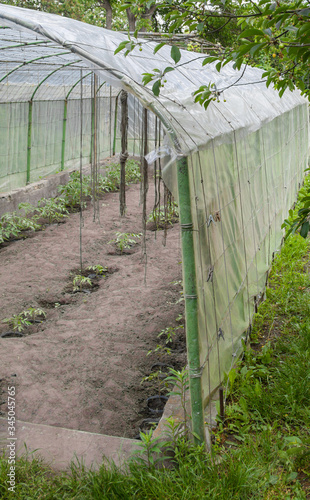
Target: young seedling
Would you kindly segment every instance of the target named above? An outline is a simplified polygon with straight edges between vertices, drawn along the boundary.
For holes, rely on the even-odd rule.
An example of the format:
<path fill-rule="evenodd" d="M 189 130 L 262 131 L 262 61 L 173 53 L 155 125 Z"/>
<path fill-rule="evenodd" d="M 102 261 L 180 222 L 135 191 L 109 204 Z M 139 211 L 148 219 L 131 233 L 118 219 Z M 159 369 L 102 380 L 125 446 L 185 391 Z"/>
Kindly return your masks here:
<path fill-rule="evenodd" d="M 68 211 L 66 208 L 66 204 L 63 198 L 51 198 L 47 199 L 43 198 L 38 201 L 38 209 L 40 217 L 45 218 L 43 219 L 48 219 L 48 223 L 50 224 L 55 221 L 55 222 L 59 222 L 62 218 L 68 217 Z"/>
<path fill-rule="evenodd" d="M 156 370 L 158 371 L 153 372 L 149 375 L 142 378 L 141 383 L 141 384 L 145 382 L 150 382 L 155 381 L 156 388 L 157 392 L 158 395 L 162 395 L 164 388 L 168 389 L 168 384 L 166 380 L 167 374 L 162 372 L 161 370 Z"/>
<path fill-rule="evenodd" d="M 33 215 L 36 211 L 37 210 L 36 207 L 27 202 L 23 202 L 18 205 L 19 210 L 23 210 L 25 214 L 26 217 L 28 217 L 28 215 L 32 215 L 32 219 L 34 219 L 37 217 Z"/>
<path fill-rule="evenodd" d="M 142 234 L 142 233 L 137 234 L 133 233 L 124 233 L 116 232 L 116 238 L 110 241 L 109 240 L 109 244 L 114 243 L 121 253 L 126 249 L 128 249 L 137 244 L 136 240 L 141 238 Z"/>
<path fill-rule="evenodd" d="M 94 266 L 89 266 L 85 269 L 88 271 L 91 271 L 95 273 L 97 277 L 99 275 L 104 276 L 104 273 L 107 272 L 108 268 L 100 265 L 92 265 Z"/>
<path fill-rule="evenodd" d="M 154 222 L 157 226 L 157 227 L 163 224 L 168 224 L 172 225 L 174 223 L 178 221 L 179 216 L 178 207 L 176 203 L 172 201 L 171 205 L 168 205 L 165 211 L 165 207 L 161 205 L 158 209 L 152 210 L 154 211 L 149 214 L 147 221 L 150 222 Z"/>
<path fill-rule="evenodd" d="M 70 173 L 70 181 L 66 185 L 62 185 L 58 186 L 58 191 L 60 192 L 61 198 L 64 202 L 66 207 L 73 209 L 78 205 L 82 204 L 82 207 L 86 207 L 86 203 L 83 199 L 91 194 L 90 176 L 83 176 L 82 184 L 82 201 L 81 198 L 81 190 L 80 173 L 77 171 Z"/>
<path fill-rule="evenodd" d="M 41 228 L 41 226 L 35 222 L 35 219 L 31 219 L 24 216 L 18 216 L 15 211 L 11 213 L 6 213 L 1 216 L 0 221 L 0 244 L 8 240 L 13 237 L 17 237 L 22 231 L 31 230 L 37 230 Z"/>
<path fill-rule="evenodd" d="M 73 292 L 78 291 L 82 292 L 83 287 L 86 287 L 88 284 L 91 288 L 92 285 L 92 283 L 91 279 L 82 275 L 76 275 L 73 280 Z"/>
<path fill-rule="evenodd" d="M 13 330 L 17 330 L 19 332 L 23 332 L 23 330 L 33 322 L 42 320 L 46 317 L 46 313 L 42 309 L 38 308 L 33 308 L 31 307 L 26 310 L 20 313 L 9 318 L 4 318 L 3 322 L 8 324 Z"/>
<path fill-rule="evenodd" d="M 165 337 L 164 345 L 160 344 L 156 344 L 158 345 L 153 349 L 148 351 L 147 356 L 151 355 L 152 354 L 156 354 L 160 356 L 170 355 L 172 350 L 171 347 L 175 339 L 176 334 L 177 330 L 185 328 L 181 325 L 175 328 L 173 327 L 168 327 L 164 329 L 158 334 L 157 338 L 161 339 L 161 337 Z"/>
<path fill-rule="evenodd" d="M 27 310 L 23 311 L 24 316 L 30 320 L 28 321 L 39 321 L 39 318 L 45 318 L 46 316 L 46 314 L 41 308 L 37 308 L 29 307 Z"/>

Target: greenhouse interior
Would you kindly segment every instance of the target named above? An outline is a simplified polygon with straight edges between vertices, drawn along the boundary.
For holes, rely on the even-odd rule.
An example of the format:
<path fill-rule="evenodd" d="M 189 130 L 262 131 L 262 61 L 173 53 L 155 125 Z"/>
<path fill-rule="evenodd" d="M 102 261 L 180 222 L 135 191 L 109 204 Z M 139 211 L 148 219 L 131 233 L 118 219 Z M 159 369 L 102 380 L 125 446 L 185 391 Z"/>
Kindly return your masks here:
<path fill-rule="evenodd" d="M 156 43 L 143 40 L 125 57 L 122 52 L 113 53 L 127 36 L 66 18 L 0 4 L 0 112 L 1 116 L 0 169 L 0 195 L 12 192 L 59 172 L 97 164 L 122 152 L 141 158 L 144 165 L 160 165 L 163 181 L 178 204 L 180 216 L 188 362 L 193 429 L 200 437 L 204 423 L 203 413 L 210 400 L 243 351 L 243 341 L 247 340 L 255 310 L 264 293 L 267 273 L 275 253 L 279 250 L 283 236 L 282 223 L 296 199 L 308 160 L 308 104 L 298 91 L 286 92 L 282 99 L 272 87 L 267 88 L 258 69 L 248 67 L 240 80 L 241 73 L 228 64 L 218 73 L 214 63 L 201 67 L 202 54 L 182 50 L 182 63 L 166 75 L 166 80 L 158 97 L 152 93 L 152 83 L 143 86 L 142 73 L 173 66 L 169 46 L 164 46 L 154 55 Z M 222 96 L 205 109 L 193 100 L 193 91 L 209 82 L 214 82 Z M 123 152 L 121 127 L 122 116 L 121 95 L 124 90 L 128 95 L 128 150 Z"/>

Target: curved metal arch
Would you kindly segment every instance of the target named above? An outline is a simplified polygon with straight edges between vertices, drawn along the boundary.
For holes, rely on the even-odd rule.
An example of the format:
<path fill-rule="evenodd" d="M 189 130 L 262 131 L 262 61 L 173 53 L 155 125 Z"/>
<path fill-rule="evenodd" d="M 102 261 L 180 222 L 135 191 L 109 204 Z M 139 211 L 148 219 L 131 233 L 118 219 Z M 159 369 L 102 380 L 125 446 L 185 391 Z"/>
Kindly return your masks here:
<path fill-rule="evenodd" d="M 33 99 L 36 93 L 42 84 L 51 76 L 58 71 L 64 68 L 82 61 L 80 60 L 75 60 L 61 66 L 57 68 L 48 74 L 37 86 L 31 96 L 29 103 L 28 124 L 28 128 L 27 151 L 27 172 L 26 181 L 27 185 L 30 181 L 31 159 L 31 150 L 32 128 L 32 115 L 33 103 Z"/>
<path fill-rule="evenodd" d="M 59 71 L 71 65 L 81 62 L 81 59 L 74 61 L 62 65 L 51 72 L 45 77 L 42 79 L 40 83 L 39 83 L 31 96 L 30 101 L 33 101 L 33 99 L 36 93 L 42 84 L 51 76 L 58 71 Z"/>
<path fill-rule="evenodd" d="M 28 64 L 30 64 L 37 61 L 51 57 L 64 55 L 65 54 L 70 54 L 73 52 L 69 51 L 65 51 L 67 52 L 62 52 L 41 56 L 32 60 L 24 62 L 20 64 L 16 67 L 10 71 L 4 76 L 0 79 L 0 84 L 3 81 L 10 75 L 22 67 L 23 67 Z M 74 62 L 79 62 L 82 60 L 81 59 L 77 61 Z"/>
<path fill-rule="evenodd" d="M 21 47 L 25 48 L 30 46 L 37 45 L 45 44 L 47 46 L 48 46 L 47 44 L 52 44 L 53 42 L 48 40 L 44 41 L 45 40 L 41 40 L 39 41 L 31 42 L 27 42 L 21 43 L 14 45 L 4 46 L 0 47 L 0 50 L 7 50 L 12 48 L 14 49 L 20 47 Z"/>
<path fill-rule="evenodd" d="M 93 73 L 92 72 L 91 70 L 90 72 L 78 79 L 77 81 L 72 87 L 67 94 L 65 98 L 65 100 L 67 100 L 69 96 L 74 89 L 81 81 L 82 80 L 88 76 L 89 76 Z"/>

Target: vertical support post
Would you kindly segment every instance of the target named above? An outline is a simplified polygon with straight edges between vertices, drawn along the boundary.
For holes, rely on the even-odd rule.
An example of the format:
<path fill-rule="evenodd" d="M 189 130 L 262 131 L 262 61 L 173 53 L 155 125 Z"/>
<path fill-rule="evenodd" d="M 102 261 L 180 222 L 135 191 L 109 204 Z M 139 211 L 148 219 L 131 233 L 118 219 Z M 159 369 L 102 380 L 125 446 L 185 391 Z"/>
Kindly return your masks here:
<path fill-rule="evenodd" d="M 142 238 L 142 256 L 144 263 L 144 284 L 146 284 L 147 259 L 146 238 L 146 223 L 147 217 L 146 210 L 148 186 L 148 164 L 146 158 L 145 158 L 148 152 L 148 112 L 147 108 L 144 108 L 143 113 L 143 135 L 142 133 L 143 139 L 142 150 L 143 154 L 142 167 L 142 185 L 141 183 L 142 191 L 142 201 L 143 205 L 142 214 L 143 240 Z"/>
<path fill-rule="evenodd" d="M 219 388 L 219 392 L 220 410 L 220 415 L 219 415 L 222 422 L 224 422 L 225 415 L 224 404 L 224 391 L 223 387 L 221 387 Z"/>
<path fill-rule="evenodd" d="M 201 381 L 198 329 L 198 303 L 195 264 L 194 252 L 193 231 L 188 166 L 187 157 L 183 157 L 177 161 L 177 171 L 181 233 L 183 273 L 184 288 L 186 330 L 189 373 L 189 383 L 191 404 L 192 424 L 192 428 L 194 435 L 194 443 L 200 445 L 205 443 L 204 420 Z"/>
<path fill-rule="evenodd" d="M 93 73 L 92 84 L 92 143 L 91 148 L 92 152 L 91 157 L 91 187 L 92 191 L 93 213 L 93 220 L 95 223 L 96 217 L 99 217 L 99 210 L 98 187 L 98 123 L 98 101 L 97 97 L 98 87 L 98 78 L 97 74 Z"/>
<path fill-rule="evenodd" d="M 62 142 L 61 161 L 61 171 L 65 170 L 64 169 L 65 159 L 65 147 L 66 133 L 67 113 L 67 107 L 68 103 L 67 99 L 65 99 L 64 104 L 64 108 L 63 125 Z"/>
<path fill-rule="evenodd" d="M 110 86 L 110 91 L 109 108 L 109 135 L 110 141 L 109 139 L 110 152 L 110 156 L 112 156 L 112 89 Z"/>
<path fill-rule="evenodd" d="M 82 242 L 82 238 L 83 216 L 83 177 L 82 173 L 83 159 L 83 105 L 83 71 L 81 68 L 80 89 L 80 229 L 79 233 L 80 237 L 79 239 L 80 259 L 80 268 L 81 274 L 83 269 L 83 261 Z"/>
<path fill-rule="evenodd" d="M 97 160 L 98 138 L 98 102 L 97 98 L 98 86 L 98 77 L 94 72 L 94 78 L 93 99 L 93 119 L 94 123 L 93 124 L 93 162 L 96 170 L 97 166 L 97 164 L 98 158 Z"/>
<path fill-rule="evenodd" d="M 94 73 L 92 73 L 91 82 L 91 96 L 92 94 L 91 101 L 91 137 L 90 154 L 89 163 L 92 164 L 93 162 L 94 141 L 95 127 L 95 107 L 94 86 Z"/>
<path fill-rule="evenodd" d="M 26 180 L 26 184 L 29 184 L 30 182 L 31 160 L 31 156 L 32 140 L 32 119 L 33 101 L 31 100 L 29 102 L 28 121 L 28 125 L 27 146 L 27 167 Z"/>
<path fill-rule="evenodd" d="M 119 95 L 117 95 L 115 100 L 115 104 L 114 121 L 114 131 L 113 142 L 113 146 L 112 155 L 115 156 L 116 148 L 116 141 L 117 123 L 118 103 L 118 99 Z"/>
<path fill-rule="evenodd" d="M 146 211 L 146 206 L 148 187 L 148 164 L 145 157 L 148 153 L 148 112 L 147 108 L 144 108 L 143 113 L 143 153 L 142 174 L 142 179 L 143 185 L 142 183 L 143 191 L 142 195 L 143 197 L 143 230 L 145 236 L 146 226 L 146 218 L 147 220 Z"/>
<path fill-rule="evenodd" d="M 120 95 L 121 107 L 121 143 L 120 166 L 120 216 L 124 216 L 126 211 L 126 197 L 125 190 L 126 186 L 125 171 L 125 167 L 128 156 L 128 150 L 127 152 L 128 144 L 128 93 L 123 90 Z"/>

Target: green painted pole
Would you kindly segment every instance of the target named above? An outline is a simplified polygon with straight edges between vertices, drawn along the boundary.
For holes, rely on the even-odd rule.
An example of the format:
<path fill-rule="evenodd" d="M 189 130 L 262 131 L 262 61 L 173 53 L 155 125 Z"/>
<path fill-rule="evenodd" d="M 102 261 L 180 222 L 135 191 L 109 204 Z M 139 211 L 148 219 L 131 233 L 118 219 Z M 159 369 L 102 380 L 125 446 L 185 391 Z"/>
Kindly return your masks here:
<path fill-rule="evenodd" d="M 29 184 L 30 182 L 31 160 L 31 156 L 32 136 L 32 110 L 33 104 L 32 100 L 29 101 L 28 121 L 28 125 L 27 146 L 27 167 L 26 180 L 26 184 Z"/>
<path fill-rule="evenodd" d="M 191 402 L 192 428 L 195 444 L 200 445 L 205 443 L 204 418 L 202 396 L 200 360 L 199 349 L 198 326 L 198 303 L 195 264 L 193 234 L 193 225 L 191 207 L 188 166 L 187 157 L 183 157 L 177 161 L 177 171 L 181 233 L 182 257 L 184 288 L 186 331 L 190 392 Z"/>
<path fill-rule="evenodd" d="M 94 143 L 95 127 L 95 102 L 94 83 L 94 74 L 92 74 L 92 82 L 91 87 L 92 91 L 91 104 L 91 133 L 90 150 L 89 163 L 92 164 L 93 158 Z"/>
<path fill-rule="evenodd" d="M 61 161 L 61 171 L 65 170 L 64 169 L 65 163 L 65 149 L 66 133 L 67 113 L 67 109 L 68 103 L 67 99 L 65 99 L 64 104 L 64 111 L 63 122 L 62 141 Z"/>

